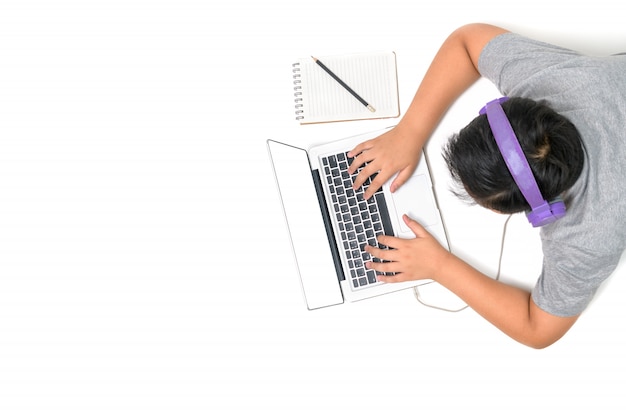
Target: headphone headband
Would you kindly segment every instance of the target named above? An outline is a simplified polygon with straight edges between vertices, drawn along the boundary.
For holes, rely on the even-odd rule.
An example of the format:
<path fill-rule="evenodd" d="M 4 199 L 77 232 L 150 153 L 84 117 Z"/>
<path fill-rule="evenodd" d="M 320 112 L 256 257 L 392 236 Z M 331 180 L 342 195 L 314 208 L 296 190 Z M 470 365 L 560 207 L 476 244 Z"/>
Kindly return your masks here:
<path fill-rule="evenodd" d="M 524 153 L 507 117 L 501 105 L 509 97 L 504 97 L 490 101 L 478 112 L 486 115 L 497 145 L 514 180 L 531 209 L 527 214 L 528 219 L 535 228 L 552 222 L 565 215 L 565 205 L 560 199 L 550 203 L 545 200 L 542 195 Z"/>

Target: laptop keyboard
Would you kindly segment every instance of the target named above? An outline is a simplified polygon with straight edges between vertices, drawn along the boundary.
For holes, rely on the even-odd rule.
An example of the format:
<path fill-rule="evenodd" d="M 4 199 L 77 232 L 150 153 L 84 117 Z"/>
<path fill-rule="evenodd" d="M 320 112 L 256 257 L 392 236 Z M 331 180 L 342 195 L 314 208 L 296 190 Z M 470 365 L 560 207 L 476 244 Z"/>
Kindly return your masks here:
<path fill-rule="evenodd" d="M 363 191 L 371 184 L 372 176 L 356 191 L 352 189 L 353 180 L 363 167 L 351 176 L 347 171 L 352 161 L 345 152 L 322 158 L 322 168 L 331 193 L 331 210 L 339 225 L 340 235 L 338 239 L 339 250 L 343 252 L 348 262 L 349 275 L 345 277 L 350 281 L 351 288 L 356 290 L 381 284 L 376 277 L 376 272 L 365 268 L 364 263 L 371 260 L 378 262 L 383 261 L 372 257 L 369 253 L 364 251 L 365 244 L 386 248 L 378 244 L 376 238 L 379 234 L 393 235 L 387 207 L 382 190 L 378 190 L 367 202 L 363 197 Z"/>

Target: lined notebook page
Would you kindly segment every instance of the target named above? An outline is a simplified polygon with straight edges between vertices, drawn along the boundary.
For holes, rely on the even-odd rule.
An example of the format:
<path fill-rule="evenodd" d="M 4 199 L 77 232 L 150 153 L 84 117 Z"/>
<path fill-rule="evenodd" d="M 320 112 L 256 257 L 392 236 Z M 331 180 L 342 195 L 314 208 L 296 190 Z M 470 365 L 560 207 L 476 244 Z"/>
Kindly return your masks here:
<path fill-rule="evenodd" d="M 394 51 L 333 56 L 322 56 L 316 57 L 322 62 L 361 97 L 377 110 L 373 113 L 369 110 L 309 57 L 300 59 L 294 66 L 294 75 L 297 119 L 303 124 L 353 120 L 398 117 L 400 113 L 399 107 L 396 59 Z"/>

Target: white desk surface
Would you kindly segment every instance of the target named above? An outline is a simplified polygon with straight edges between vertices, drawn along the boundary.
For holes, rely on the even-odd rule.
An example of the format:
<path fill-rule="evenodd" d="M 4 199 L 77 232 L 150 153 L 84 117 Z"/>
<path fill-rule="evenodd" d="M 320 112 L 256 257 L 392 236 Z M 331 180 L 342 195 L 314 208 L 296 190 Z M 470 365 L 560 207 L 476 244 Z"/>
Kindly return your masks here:
<path fill-rule="evenodd" d="M 134 1 L 3 2 L 0 8 L 0 415 L 127 416 L 330 415 L 382 412 L 386 415 L 448 415 L 478 411 L 483 415 L 589 412 L 605 416 L 623 413 L 624 374 L 626 369 L 624 329 L 625 267 L 621 267 L 575 326 L 559 343 L 539 352 L 513 342 L 473 312 L 447 313 L 420 306 L 409 291 L 309 313 L 304 307 L 264 141 L 270 138 L 302 145 L 368 131 L 395 123 L 394 119 L 300 127 L 294 120 L 290 63 L 302 56 L 390 49 L 397 51 L 402 111 L 406 109 L 432 57 L 445 37 L 464 22 L 484 21 L 587 52 L 606 54 L 626 50 L 624 16 L 613 2 L 598 0 L 591 9 L 549 0 L 525 2 L 516 6 L 494 1 L 383 2 L 369 3 L 342 0 L 306 2 L 244 0 L 228 2 Z M 453 250 L 489 274 L 496 271 L 503 217 L 457 202 L 448 191 L 448 177 L 437 150 L 450 134 L 460 128 L 497 92 L 487 82 L 478 82 L 446 116 L 428 146 Z M 502 279 L 532 287 L 542 259 L 536 233 L 522 217 L 513 217 L 506 239 Z"/>

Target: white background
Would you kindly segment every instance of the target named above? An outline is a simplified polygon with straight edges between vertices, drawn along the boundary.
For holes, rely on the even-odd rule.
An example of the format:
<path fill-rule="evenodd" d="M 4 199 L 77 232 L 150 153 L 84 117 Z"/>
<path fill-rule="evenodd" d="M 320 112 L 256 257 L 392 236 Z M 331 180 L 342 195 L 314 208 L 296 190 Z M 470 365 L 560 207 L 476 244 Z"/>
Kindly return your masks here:
<path fill-rule="evenodd" d="M 397 51 L 402 112 L 406 109 L 432 57 L 448 33 L 464 23 L 483 21 L 589 53 L 608 54 L 626 50 L 623 10 L 612 1 L 574 4 L 548 0 L 506 3 L 499 1 L 271 1 L 70 0 L 66 1 L 3 1 L 0 5 L 0 414 L 4 416 L 99 416 L 360 415 L 450 415 L 480 411 L 482 415 L 564 415 L 575 411 L 605 416 L 622 414 L 625 383 L 624 266 L 613 276 L 581 319 L 559 343 L 539 352 L 511 341 L 472 311 L 449 313 L 423 307 L 407 292 L 309 313 L 304 306 L 265 144 L 271 138 L 303 146 L 384 127 L 398 120 L 300 126 L 294 121 L 291 64 L 298 57 L 386 49 Z M 496 273 L 504 217 L 458 202 L 450 195 L 448 178 L 439 156 L 440 145 L 498 93 L 487 82 L 479 82 L 451 109 L 428 146 L 453 250 L 486 273 Z M 519 216 L 512 218 L 504 249 L 503 280 L 531 287 L 540 268 L 541 254 L 536 232 Z"/>

